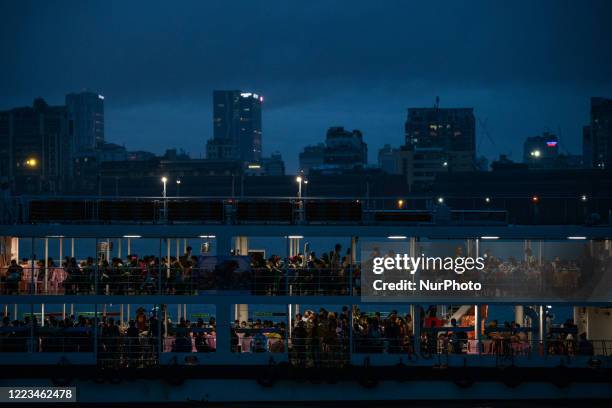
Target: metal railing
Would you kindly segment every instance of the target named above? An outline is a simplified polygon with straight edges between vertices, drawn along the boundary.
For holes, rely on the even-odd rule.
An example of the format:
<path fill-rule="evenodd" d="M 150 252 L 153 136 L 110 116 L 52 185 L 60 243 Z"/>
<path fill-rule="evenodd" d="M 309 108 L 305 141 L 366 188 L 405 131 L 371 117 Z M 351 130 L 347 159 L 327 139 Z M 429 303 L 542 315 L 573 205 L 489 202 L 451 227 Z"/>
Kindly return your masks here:
<path fill-rule="evenodd" d="M 377 224 L 394 223 L 427 225 L 437 222 L 438 197 L 425 194 L 413 194 L 398 207 L 398 197 L 179 197 L 166 197 L 64 196 L 21 196 L 4 203 L 1 221 L 6 224 L 43 224 L 52 223 L 75 224 L 156 224 L 160 223 L 183 224 L 200 224 L 204 223 L 219 224 L 295 224 L 310 223 L 321 224 L 336 223 Z M 485 204 L 483 197 L 448 197 L 445 202 L 452 211 L 444 211 L 440 214 L 444 223 L 464 223 L 480 225 L 502 225 L 508 222 L 507 211 L 499 206 L 504 202 L 500 198 L 498 206 Z"/>
<path fill-rule="evenodd" d="M 197 295 L 209 293 L 244 294 L 262 296 L 350 295 L 357 283 L 353 277 L 356 270 L 354 267 L 336 268 L 255 268 L 242 272 L 234 272 L 193 267 L 183 269 L 165 265 L 153 265 L 145 267 L 102 267 L 66 268 L 52 267 L 48 268 L 49 279 L 44 280 L 44 268 L 34 268 L 34 279 L 30 268 L 23 268 L 21 275 L 15 279 L 0 273 L 0 295 L 158 295 Z"/>

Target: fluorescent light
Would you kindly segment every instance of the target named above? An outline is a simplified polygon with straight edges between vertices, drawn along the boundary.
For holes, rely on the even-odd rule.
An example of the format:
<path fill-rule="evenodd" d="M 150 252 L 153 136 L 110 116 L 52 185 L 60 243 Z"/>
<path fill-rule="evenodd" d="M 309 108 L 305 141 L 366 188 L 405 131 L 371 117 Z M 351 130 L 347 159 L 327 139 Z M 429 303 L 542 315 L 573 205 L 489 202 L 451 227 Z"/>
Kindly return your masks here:
<path fill-rule="evenodd" d="M 295 239 L 302 239 L 305 237 L 301 235 L 290 235 L 286 238 Z"/>
<path fill-rule="evenodd" d="M 216 238 L 216 236 L 214 235 L 201 235 L 198 237 L 203 238 Z"/>
<path fill-rule="evenodd" d="M 408 237 L 404 236 L 389 236 L 386 238 L 391 239 L 405 239 Z"/>
<path fill-rule="evenodd" d="M 585 236 L 568 236 L 567 239 L 572 240 L 585 240 L 588 238 Z"/>
<path fill-rule="evenodd" d="M 64 235 L 48 235 L 50 236 L 46 236 L 46 238 L 64 238 Z"/>
<path fill-rule="evenodd" d="M 500 238 L 499 236 L 482 236 L 481 239 L 486 240 L 496 240 Z"/>
<path fill-rule="evenodd" d="M 139 235 L 124 235 L 123 238 L 140 238 L 143 236 Z"/>

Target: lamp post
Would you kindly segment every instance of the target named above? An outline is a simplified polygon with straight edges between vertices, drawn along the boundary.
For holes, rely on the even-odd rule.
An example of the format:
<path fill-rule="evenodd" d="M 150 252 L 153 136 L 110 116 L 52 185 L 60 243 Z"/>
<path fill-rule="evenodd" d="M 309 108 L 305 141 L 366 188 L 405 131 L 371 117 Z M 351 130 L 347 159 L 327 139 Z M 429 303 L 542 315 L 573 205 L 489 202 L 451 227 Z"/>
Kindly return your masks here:
<path fill-rule="evenodd" d="M 302 194 L 302 185 L 303 179 L 301 176 L 297 176 L 296 179 L 297 184 L 298 182 L 298 199 L 301 200 Z"/>
<path fill-rule="evenodd" d="M 163 200 L 163 213 L 164 219 L 166 219 L 167 213 L 167 183 L 168 179 L 165 176 L 161 178 L 161 180 L 163 184 L 163 190 L 162 194 Z"/>
<path fill-rule="evenodd" d="M 181 180 L 179 179 L 176 180 L 177 188 L 177 197 L 180 197 L 180 192 Z"/>

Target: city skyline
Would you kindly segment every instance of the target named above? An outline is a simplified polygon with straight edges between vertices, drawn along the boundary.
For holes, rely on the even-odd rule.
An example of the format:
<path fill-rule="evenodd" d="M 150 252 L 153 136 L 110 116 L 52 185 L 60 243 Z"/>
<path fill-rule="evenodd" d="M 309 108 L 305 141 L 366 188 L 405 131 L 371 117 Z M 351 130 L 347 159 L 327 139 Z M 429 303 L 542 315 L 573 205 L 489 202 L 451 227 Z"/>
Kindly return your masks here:
<path fill-rule="evenodd" d="M 14 4 L 0 5 L 4 19 L 0 33 L 9 63 L 0 67 L 0 109 L 30 105 L 35 96 L 42 96 L 52 105 L 62 101 L 66 93 L 86 88 L 105 94 L 105 140 L 161 154 L 168 147 L 183 148 L 194 157 L 205 156 L 205 142 L 213 136 L 211 92 L 215 89 L 246 89 L 266 96 L 263 108 L 263 156 L 277 150 L 283 154 L 289 172 L 295 172 L 301 147 L 321 141 L 330 126 L 361 130 L 369 146 L 369 162 L 375 162 L 376 153 L 386 144 L 401 146 L 406 109 L 413 107 L 431 107 L 440 96 L 440 107 L 473 107 L 476 118 L 477 154 L 493 159 L 503 152 L 520 162 L 523 139 L 548 131 L 559 136 L 560 152 L 580 153 L 582 126 L 588 124 L 590 96 L 612 96 L 611 28 L 605 22 L 611 4 L 593 1 L 588 9 L 572 3 L 544 2 L 507 5 L 488 3 L 421 5 L 390 2 L 384 9 L 353 1 L 350 8 L 311 4 L 287 22 L 288 9 L 281 4 L 244 5 L 234 12 L 220 5 L 196 4 L 187 12 L 153 3 L 142 16 L 136 4 Z M 459 30 L 453 22 L 464 21 Z M 216 41 L 207 40 L 215 32 Z"/>

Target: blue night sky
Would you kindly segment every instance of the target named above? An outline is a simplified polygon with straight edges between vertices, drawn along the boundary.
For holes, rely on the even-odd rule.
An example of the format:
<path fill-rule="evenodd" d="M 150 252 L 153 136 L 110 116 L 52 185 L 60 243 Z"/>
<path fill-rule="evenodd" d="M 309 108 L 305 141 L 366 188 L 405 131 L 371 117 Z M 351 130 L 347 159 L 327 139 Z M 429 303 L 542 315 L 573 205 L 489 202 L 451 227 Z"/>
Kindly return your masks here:
<path fill-rule="evenodd" d="M 612 1 L 436 1 L 426 2 L 392 1 L 249 1 L 139 2 L 105 1 L 37 2 L 0 0 L 0 109 L 31 104 L 34 97 L 43 96 L 50 104 L 62 104 L 64 93 L 89 88 L 106 96 L 106 139 L 129 147 L 162 153 L 167 147 L 183 148 L 196 158 L 204 154 L 205 140 L 212 135 L 212 89 L 240 89 L 264 94 L 264 153 L 280 150 L 291 172 L 297 168 L 297 155 L 304 145 L 323 141 L 327 127 L 337 125 L 363 130 L 372 163 L 382 144 L 402 145 L 403 129 L 407 107 L 431 106 L 439 95 L 441 107 L 474 107 L 477 118 L 485 122 L 491 141 L 480 124 L 477 128 L 478 153 L 492 158 L 503 152 L 520 160 L 523 138 L 548 130 L 560 134 L 562 151 L 577 153 L 581 150 L 581 127 L 588 122 L 590 96 L 612 96 Z"/>

